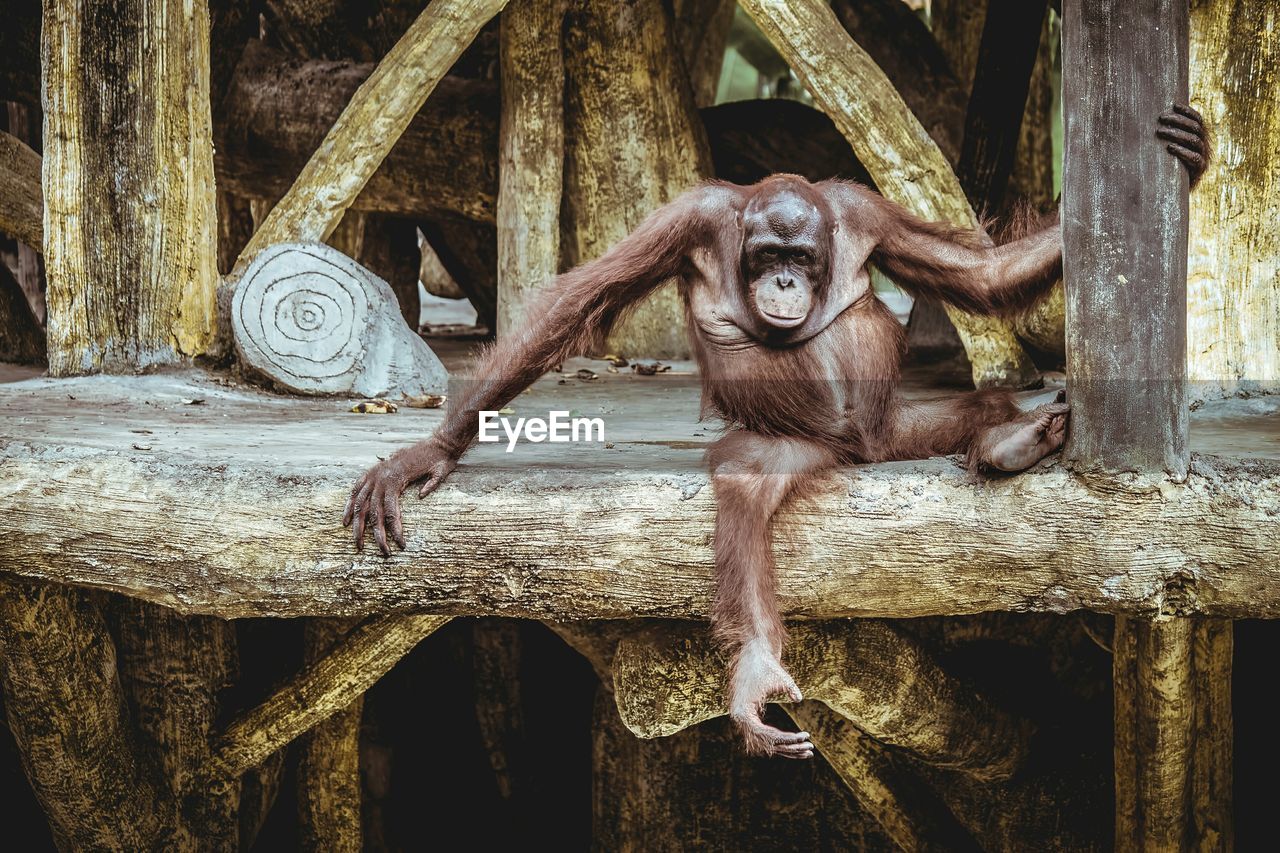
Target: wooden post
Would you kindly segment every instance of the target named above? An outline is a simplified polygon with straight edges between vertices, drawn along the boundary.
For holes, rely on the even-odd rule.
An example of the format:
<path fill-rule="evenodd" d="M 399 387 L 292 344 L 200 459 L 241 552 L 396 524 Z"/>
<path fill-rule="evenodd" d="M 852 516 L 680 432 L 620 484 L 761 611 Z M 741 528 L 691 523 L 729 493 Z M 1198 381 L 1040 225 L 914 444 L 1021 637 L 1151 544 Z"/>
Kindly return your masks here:
<path fill-rule="evenodd" d="M 564 137 L 563 112 L 564 72 L 560 34 L 565 8 L 562 0 L 516 0 L 503 12 L 500 31 L 500 56 L 502 87 L 497 217 L 498 259 L 497 334 L 503 335 L 512 330 L 522 317 L 524 300 L 558 273 Z"/>
<path fill-rule="evenodd" d="M 99 371 L 128 372 L 180 361 L 203 352 L 214 332 L 216 273 L 215 202 L 209 88 L 209 21 L 207 4 L 174 0 L 45 0 L 42 39 L 45 105 L 44 146 L 45 253 L 48 279 L 49 374 L 63 376 Z"/>
<path fill-rule="evenodd" d="M 1185 0 L 1068 0 L 1064 9 L 1063 79 L 1066 141 L 1063 205 L 1069 394 L 1073 418 L 1065 456 L 1080 471 L 1130 471 L 1157 481 L 1185 481 L 1189 468 L 1186 378 L 1186 260 L 1188 204 L 1187 174 L 1154 135 L 1157 115 L 1188 96 L 1188 7 Z M 1114 652 L 1117 849 L 1229 849 L 1231 836 L 1230 759 L 1230 623 L 1181 619 L 1170 613 L 1152 621 L 1117 618 Z"/>

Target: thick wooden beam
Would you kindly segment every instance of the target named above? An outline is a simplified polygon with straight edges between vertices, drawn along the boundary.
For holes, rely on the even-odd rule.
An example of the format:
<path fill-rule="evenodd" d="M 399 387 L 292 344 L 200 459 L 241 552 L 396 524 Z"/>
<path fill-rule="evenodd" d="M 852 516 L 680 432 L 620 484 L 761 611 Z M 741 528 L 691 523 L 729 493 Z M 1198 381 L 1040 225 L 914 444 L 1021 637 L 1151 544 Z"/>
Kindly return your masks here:
<path fill-rule="evenodd" d="M 883 194 L 926 218 L 977 227 L 977 220 L 949 163 L 871 57 L 846 34 L 825 0 L 741 0 L 741 5 L 781 53 L 821 107 L 835 121 Z M 970 358 L 976 386 L 1028 387 L 1040 381 L 1039 373 L 1017 340 L 1008 322 L 972 316 L 947 308 Z"/>
<path fill-rule="evenodd" d="M 1063 206 L 1064 275 L 1067 297 L 1068 390 L 1073 414 L 1064 457 L 1077 468 L 1166 473 L 1178 481 L 1186 476 L 1188 461 L 1188 411 L 1185 376 L 1188 176 L 1155 135 L 1156 116 L 1188 98 L 1188 12 L 1185 0 L 1109 0 L 1099 3 L 1068 0 L 1064 9 L 1063 70 L 1065 152 Z"/>
<path fill-rule="evenodd" d="M 906 750 L 932 765 L 960 770 L 979 779 L 996 780 L 1008 778 L 1025 758 L 1031 729 L 1025 722 L 991 705 L 969 687 L 943 670 L 926 650 L 889 624 L 874 619 L 817 623 L 794 624 L 784 661 L 807 699 L 817 699 L 879 741 Z M 706 630 L 662 624 L 629 635 L 620 640 L 612 662 L 613 684 L 619 712 L 627 728 L 642 738 L 664 737 L 726 713 L 724 687 L 725 658 L 715 648 Z"/>
<path fill-rule="evenodd" d="M 430 500 L 404 502 L 408 549 L 387 561 L 374 553 L 355 554 L 338 518 L 363 460 L 335 464 L 336 448 L 283 467 L 257 457 L 236 461 L 211 451 L 191 450 L 175 456 L 116 448 L 58 451 L 18 438 L 0 449 L 0 571 L 121 591 L 187 612 L 229 617 L 369 614 L 418 607 L 438 612 L 576 619 L 652 616 L 706 618 L 710 601 L 713 501 L 698 449 L 645 456 L 643 444 L 584 455 L 571 467 L 555 454 L 530 464 L 521 455 L 477 449 Z M 1182 613 L 1255 618 L 1280 615 L 1280 462 L 1202 457 L 1185 485 L 1111 484 L 1105 489 L 1055 466 L 1010 479 L 974 484 L 962 466 L 947 459 L 855 467 L 833 473 L 810 499 L 782 509 L 776 546 L 783 611 L 796 617 L 949 615 L 996 610 L 1061 612 L 1081 608 L 1132 614 Z M 125 441 L 160 442 L 164 436 L 133 436 Z"/>
<path fill-rule="evenodd" d="M 445 74 L 484 25 L 502 10 L 507 0 L 435 0 L 420 15 L 358 90 L 294 183 L 249 242 L 230 278 L 240 275 L 255 255 L 272 244 L 289 241 L 322 241 L 329 236 Z"/>
<path fill-rule="evenodd" d="M 560 35 L 566 6 L 561 0 L 515 0 L 503 13 L 500 30 L 500 55 L 502 103 L 500 131 L 498 210 L 498 285 L 496 319 L 498 336 L 512 331 L 522 319 L 525 299 L 559 273 L 560 219 L 564 149 L 564 68 Z"/>
<path fill-rule="evenodd" d="M 165 848 L 174 804 L 155 784 L 154 769 L 143 764 L 117 671 L 115 647 L 99 610 L 82 591 L 59 585 L 0 577 L 0 678 L 3 682 L 6 717 L 20 751 L 25 770 L 61 849 L 144 850 Z"/>
<path fill-rule="evenodd" d="M 360 728 L 363 709 L 363 696 L 358 696 L 351 703 L 302 737 L 298 756 L 297 787 L 300 846 L 303 851 L 333 851 L 337 853 L 358 853 L 362 849 L 361 790 L 359 759 Z M 342 642 L 344 637 L 355 625 L 350 620 L 330 619 L 312 619 L 304 626 L 304 664 L 312 665 L 321 660 Z"/>
<path fill-rule="evenodd" d="M 41 157 L 25 143 L 9 133 L 0 130 L 0 230 L 37 249 L 43 248 L 43 193 L 41 183 Z"/>
<path fill-rule="evenodd" d="M 172 0 L 108 2 L 104 0 L 45 0 L 42 39 L 45 116 L 44 151 L 45 254 L 48 276 L 47 305 L 50 374 L 60 376 L 97 372 L 135 372 L 202 354 L 215 332 L 216 222 L 209 86 L 209 21 L 207 4 Z"/>
<path fill-rule="evenodd" d="M 1186 367 L 1187 174 L 1153 134 L 1156 115 L 1188 99 L 1188 5 L 1178 0 L 1111 0 L 1102 4 L 1070 0 L 1064 4 L 1064 230 L 1069 394 L 1073 419 L 1064 458 L 1093 478 L 1124 470 L 1160 489 L 1187 480 L 1189 468 Z M 1177 617 L 1149 622 L 1117 619 L 1114 642 L 1116 817 L 1116 850 L 1231 849 L 1230 623 L 1215 626 Z"/>
<path fill-rule="evenodd" d="M 198 796 L 216 793 L 248 770 L 259 765 L 284 746 L 350 706 L 423 639 L 448 621 L 448 617 L 417 615 L 394 615 L 375 618 L 362 624 L 261 703 L 232 722 L 213 744 L 212 756 L 189 792 Z"/>
<path fill-rule="evenodd" d="M 639 0 L 622 4 L 609 0 L 587 0 L 573 5 L 565 29 L 565 147 L 562 268 L 593 260 L 636 228 L 646 216 L 712 174 L 710 151 L 680 59 L 668 6 L 660 0 Z M 686 358 L 690 354 L 683 306 L 672 281 L 652 294 L 613 331 L 604 349 L 630 357 Z"/>

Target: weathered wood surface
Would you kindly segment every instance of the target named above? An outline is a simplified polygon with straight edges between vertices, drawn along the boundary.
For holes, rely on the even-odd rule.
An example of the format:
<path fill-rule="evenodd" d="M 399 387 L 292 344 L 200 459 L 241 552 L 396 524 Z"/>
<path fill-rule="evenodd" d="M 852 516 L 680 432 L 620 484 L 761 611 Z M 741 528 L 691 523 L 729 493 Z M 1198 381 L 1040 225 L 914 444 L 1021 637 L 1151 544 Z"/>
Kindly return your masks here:
<path fill-rule="evenodd" d="M 10 133 L 0 131 L 0 230 L 37 249 L 43 248 L 43 197 L 41 181 L 41 157 L 24 142 Z"/>
<path fill-rule="evenodd" d="M 44 157 L 44 250 L 48 273 L 47 306 L 50 374 L 60 376 L 96 372 L 132 372 L 181 361 L 204 352 L 214 334 L 216 282 L 216 213 L 209 89 L 209 21 L 207 4 L 162 0 L 156 2 L 46 1 L 42 33 L 45 120 Z"/>
<path fill-rule="evenodd" d="M 1232 629 L 1231 621 L 1178 618 L 1151 622 L 1123 617 L 1117 620 L 1114 647 L 1115 673 L 1116 849 L 1122 851 L 1153 850 L 1233 850 L 1231 669 Z"/>
<path fill-rule="evenodd" d="M 562 0 L 515 0 L 503 13 L 500 25 L 500 55 L 502 103 L 500 132 L 497 248 L 498 252 L 497 335 L 511 332 L 522 319 L 524 301 L 559 273 L 560 217 L 564 152 L 564 69 L 560 36 L 566 7 Z"/>
<path fill-rule="evenodd" d="M 836 122 L 882 193 L 923 217 L 967 226 L 978 224 L 950 164 L 873 60 L 844 31 L 826 3 L 819 0 L 742 0 L 740 4 L 777 48 L 812 94 L 817 104 Z M 1016 339 L 1008 322 L 977 317 L 947 308 L 971 361 L 975 384 L 1026 387 L 1038 383 L 1039 373 Z"/>
<path fill-rule="evenodd" d="M 1063 232 L 1067 319 L 1068 384 L 1073 416 L 1064 456 L 1082 468 L 1166 472 L 1178 479 L 1187 471 L 1186 335 L 1188 172 L 1155 135 L 1157 115 L 1188 99 L 1188 12 L 1185 0 L 1092 3 L 1070 0 L 1065 4 L 1063 42 L 1064 152 Z"/>
<path fill-rule="evenodd" d="M 648 214 L 711 175 L 710 150 L 694 104 L 689 80 L 682 67 L 670 16 L 661 0 L 644 0 L 623 4 L 608 0 L 591 0 L 574 5 L 567 19 L 564 39 L 565 103 L 564 215 L 562 220 L 561 265 L 566 268 L 594 259 L 632 231 Z M 688 357 L 684 308 L 672 282 L 655 291 L 613 331 L 604 349 L 630 357 Z"/>
<path fill-rule="evenodd" d="M 250 769 L 259 766 L 281 748 L 349 707 L 415 646 L 447 621 L 448 617 L 410 614 L 378 617 L 365 622 L 350 632 L 331 652 L 317 658 L 265 700 L 230 723 L 211 746 L 212 755 L 194 783 L 192 794 L 208 796 L 224 787 Z"/>
<path fill-rule="evenodd" d="M 793 625 L 783 660 L 807 699 L 817 699 L 881 742 L 910 752 L 932 765 L 962 770 L 980 779 L 1007 779 L 1024 760 L 1031 729 L 1026 722 L 991 705 L 967 685 L 945 672 L 923 647 L 891 625 L 877 620 Z M 685 728 L 726 713 L 724 679 L 728 660 L 716 650 L 706 632 L 662 623 L 633 633 L 620 640 L 612 664 L 614 690 L 621 719 L 635 735 L 647 738 L 669 736 Z"/>
<path fill-rule="evenodd" d="M 372 77 L 376 65 L 349 61 L 297 60 L 254 40 L 246 46 L 218 114 L 216 162 L 218 186 L 246 196 L 280 198 L 320 145 L 359 88 Z M 490 222 L 494 220 L 497 186 L 498 92 L 492 81 L 475 80 L 445 74 L 350 204 L 355 209 L 405 216 L 432 217 L 446 213 Z"/>
<path fill-rule="evenodd" d="M 44 362 L 46 353 L 45 334 L 33 312 L 24 290 L 4 262 L 0 260 L 0 361 L 9 361 L 22 364 L 32 364 Z"/>
<path fill-rule="evenodd" d="M 243 364 L 287 390 L 308 395 L 346 394 L 364 397 L 439 394 L 446 390 L 448 377 L 444 366 L 419 335 L 405 324 L 390 286 L 342 253 L 324 244 L 276 244 L 258 255 L 245 273 L 232 299 L 231 318 L 237 351 Z M 352 236 L 350 249 L 359 254 L 358 234 Z"/>
<path fill-rule="evenodd" d="M 480 29 L 504 7 L 506 0 L 438 0 L 425 9 L 358 90 L 288 191 L 251 239 L 237 266 L 242 270 L 254 256 L 271 244 L 291 240 L 323 240 L 330 234 L 449 69 Z"/>
<path fill-rule="evenodd" d="M 1280 39 L 1275 38 L 1276 6 L 1268 0 L 1208 0 L 1191 4 L 1191 95 L 1213 131 L 1216 158 L 1195 190 L 1190 203 L 1188 291 L 1188 371 L 1192 398 L 1213 397 L 1254 390 L 1280 391 L 1280 227 L 1280 156 L 1280 97 Z"/>
<path fill-rule="evenodd" d="M 403 409 L 397 416 L 350 415 L 348 401 L 293 400 L 169 376 L 0 383 L 0 571 L 115 589 L 187 612 L 235 617 L 257 615 L 354 615 L 420 607 L 443 613 L 492 613 L 554 619 L 659 616 L 703 618 L 711 597 L 712 498 L 700 456 L 715 432 L 697 423 L 698 387 L 687 377 L 610 376 L 596 362 L 580 361 L 602 373 L 593 383 L 547 375 L 514 403 L 521 416 L 561 409 L 603 413 L 610 449 L 597 445 L 479 445 L 430 500 L 406 499 L 407 552 L 385 561 L 371 553 L 356 556 L 338 520 L 351 483 L 373 460 L 431 432 L 440 412 Z M 831 475 L 813 497 L 784 508 L 776 536 L 783 608 L 791 617 L 906 616 L 1003 610 L 1067 610 L 1083 607 L 1112 612 L 1280 617 L 1280 461 L 1203 457 L 1185 484 L 1082 479 L 1057 464 L 1017 477 L 972 484 L 958 462 L 946 459 L 856 467 Z M 1259 401 L 1256 437 L 1276 455 L 1276 412 Z M 1226 445 L 1245 452 L 1225 420 L 1211 431 Z"/>

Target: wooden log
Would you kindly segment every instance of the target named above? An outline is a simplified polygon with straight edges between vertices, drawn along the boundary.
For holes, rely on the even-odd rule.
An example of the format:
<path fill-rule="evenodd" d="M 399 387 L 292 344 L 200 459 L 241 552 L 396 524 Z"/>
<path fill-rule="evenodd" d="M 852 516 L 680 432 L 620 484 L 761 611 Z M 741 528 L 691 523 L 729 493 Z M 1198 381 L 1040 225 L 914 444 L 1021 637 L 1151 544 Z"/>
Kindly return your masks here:
<path fill-rule="evenodd" d="M 419 280 L 428 294 L 447 299 L 460 299 L 466 297 L 443 264 L 435 250 L 426 239 L 420 228 L 417 230 L 420 255 Z"/>
<path fill-rule="evenodd" d="M 262 703 L 234 720 L 214 742 L 210 761 L 203 769 L 191 793 L 200 796 L 226 785 L 251 768 L 258 766 L 285 745 L 351 705 L 424 638 L 448 621 L 448 617 L 420 615 L 395 615 L 375 618 L 360 625 L 328 653 L 305 668 Z"/>
<path fill-rule="evenodd" d="M 46 129 L 44 149 L 45 256 L 48 272 L 49 374 L 63 376 L 101 371 L 130 373 L 202 354 L 214 335 L 216 274 L 216 219 L 209 99 L 209 24 L 207 4 L 165 0 L 160 3 L 46 0 L 42 38 Z"/>
<path fill-rule="evenodd" d="M 297 60 L 254 40 L 246 46 L 216 118 L 217 148 L 215 159 L 219 187 L 247 197 L 279 199 L 285 194 L 362 85 L 371 78 L 376 65 L 351 61 Z M 418 219 L 454 215 L 482 222 L 494 222 L 497 190 L 498 91 L 492 82 L 447 75 L 443 77 L 351 203 L 354 209 Z"/>
<path fill-rule="evenodd" d="M 681 69 L 669 14 L 660 0 L 619 4 L 610 0 L 590 0 L 575 7 L 568 18 L 565 42 L 566 101 L 565 106 L 565 191 L 560 264 L 566 269 L 599 256 L 638 226 L 649 213 L 711 175 L 711 155 L 694 106 L 687 75 Z M 615 329 L 604 349 L 631 357 L 689 357 L 683 307 L 672 282 L 660 288 Z"/>
<path fill-rule="evenodd" d="M 823 0 L 743 0 L 740 5 L 762 29 L 814 96 L 816 103 L 832 117 L 872 176 L 880 192 L 926 218 L 977 227 L 977 222 L 947 161 L 869 56 L 844 32 Z M 1028 387 L 1040 383 L 1038 371 L 1015 338 L 1009 323 L 989 318 L 978 318 L 947 308 L 971 362 L 976 386 Z"/>
<path fill-rule="evenodd" d="M 239 810 L 239 850 L 252 850 L 255 843 L 279 792 L 284 770 L 286 750 L 281 749 L 267 758 L 262 764 L 245 772 L 241 779 L 241 792 Z"/>
<path fill-rule="evenodd" d="M 649 616 L 705 619 L 712 593 L 710 536 L 715 509 L 699 452 L 627 447 L 580 456 L 581 464 L 566 466 L 558 455 L 532 465 L 521 455 L 480 449 L 428 500 L 404 502 L 408 551 L 386 561 L 374 552 L 356 556 L 337 519 L 364 461 L 335 462 L 349 440 L 371 441 L 357 432 L 312 454 L 294 444 L 250 448 L 261 441 L 258 414 L 245 414 L 251 433 L 231 431 L 240 460 L 201 445 L 172 455 L 152 450 L 69 448 L 63 452 L 12 434 L 0 450 L 0 571 L 120 591 L 186 612 L 237 618 L 253 616 L 361 615 L 415 607 L 456 614 L 493 614 L 557 620 Z M 810 499 L 783 507 L 775 539 L 782 608 L 792 618 L 951 615 L 999 610 L 1063 612 L 1082 608 L 1139 615 L 1174 613 L 1257 618 L 1280 617 L 1280 462 L 1200 457 L 1186 483 L 1160 486 L 1125 480 L 1101 486 L 1055 465 L 1015 478 L 974 484 L 961 466 L 948 459 L 865 466 L 834 472 Z M 398 427 L 397 444 L 429 430 L 412 423 Z M 208 416 L 230 415 L 261 411 L 219 405 Z M 321 441 L 302 421 L 290 432 Z M 1145 548 L 1134 549 L 1134 531 L 1141 531 Z M 182 397 L 201 397 L 201 389 L 182 389 Z M 619 470 L 617 452 L 635 463 Z"/>
<path fill-rule="evenodd" d="M 889 750 L 861 731 L 851 722 L 820 702 L 807 701 L 786 707 L 786 712 L 801 731 L 809 731 L 821 745 L 818 749 L 863 809 L 876 820 L 883 832 L 903 851 L 947 850 L 952 851 L 975 851 L 979 849 L 973 838 L 955 819 L 933 791 L 898 761 Z"/>
<path fill-rule="evenodd" d="M 863 810 L 822 760 L 799 762 L 763 761 L 744 752 L 740 736 L 726 717 L 714 720 L 665 738 L 650 740 L 637 739 L 621 722 L 611 693 L 603 683 L 597 692 L 592 725 L 592 844 L 596 849 L 674 851 L 694 847 L 711 850 L 754 850 L 773 845 L 798 850 L 888 851 L 894 848 L 873 818 Z"/>
<path fill-rule="evenodd" d="M 253 222 L 249 199 L 221 190 L 217 195 L 218 227 L 218 269 L 221 274 L 228 273 L 252 234 Z"/>
<path fill-rule="evenodd" d="M 443 267 L 477 312 L 477 323 L 492 330 L 496 324 L 498 290 L 497 285 L 497 229 L 491 224 L 469 221 L 456 217 L 441 217 L 431 221 L 421 220 L 418 225 Z"/>
<path fill-rule="evenodd" d="M 363 697 L 358 695 L 348 706 L 318 725 L 300 739 L 297 770 L 300 849 L 307 851 L 337 851 L 341 853 L 357 853 L 362 849 L 361 794 L 359 747 Z M 351 620 L 312 619 L 304 626 L 304 664 L 314 665 L 339 644 L 355 625 Z"/>
<path fill-rule="evenodd" d="M 1175 618 L 1152 622 L 1122 617 L 1117 619 L 1114 642 L 1115 660 L 1116 850 L 1233 850 L 1232 778 L 1231 651 L 1232 629 L 1230 621 Z"/>
<path fill-rule="evenodd" d="M 967 99 L 972 87 L 988 6 L 988 0 L 933 0 L 931 5 L 930 28 L 938 45 L 946 56 L 951 69 Z"/>
<path fill-rule="evenodd" d="M 501 22 L 502 109 L 499 141 L 498 262 L 496 333 L 501 336 L 518 328 L 526 299 L 559 272 L 560 215 L 564 152 L 564 67 L 560 37 L 566 6 L 561 0 L 517 0 L 504 11 Z"/>
<path fill-rule="evenodd" d="M 1168 0 L 1086 5 L 1074 0 L 1064 7 L 1063 66 L 1065 156 L 1063 204 L 1064 271 L 1067 299 L 1068 388 L 1073 418 L 1063 457 L 1079 468 L 1165 473 L 1180 481 L 1187 473 L 1186 302 L 1188 180 L 1186 171 L 1155 135 L 1156 115 L 1187 99 L 1188 20 L 1186 4 Z M 1149 60 L 1154 54 L 1166 58 L 1154 68 Z"/>
<path fill-rule="evenodd" d="M 122 596 L 111 603 L 112 629 L 118 651 L 118 673 L 131 709 L 141 755 L 157 768 L 167 790 L 166 803 L 175 807 L 197 772 L 209 758 L 209 739 L 220 719 L 219 693 L 231 683 L 236 655 L 234 626 L 229 622 L 211 617 L 182 617 L 168 609 Z M 238 780 L 192 808 L 173 810 L 171 844 L 178 849 L 196 851 L 228 851 L 238 849 L 240 787 Z"/>
<path fill-rule="evenodd" d="M 31 246 L 43 248 L 43 193 L 41 185 L 41 157 L 25 143 L 10 133 L 0 131 L 0 230 Z"/>
<path fill-rule="evenodd" d="M 479 619 L 473 621 L 471 636 L 473 646 L 472 667 L 477 720 L 481 741 L 493 772 L 499 796 L 509 804 L 518 807 L 533 793 L 528 790 L 533 772 L 528 754 L 528 737 L 524 716 L 524 702 L 520 668 L 523 649 L 521 622 L 508 619 Z"/>
<path fill-rule="evenodd" d="M 851 621 L 793 625 L 783 660 L 807 699 L 817 699 L 882 743 L 907 750 L 932 765 L 963 770 L 978 778 L 992 780 L 1008 778 L 1024 760 L 1031 727 L 990 704 L 938 666 L 928 652 L 888 624 L 875 620 Z M 663 625 L 623 638 L 613 660 L 613 683 L 620 715 L 629 729 L 643 738 L 667 736 L 702 721 L 725 714 L 725 658 L 715 650 L 705 632 Z"/>
<path fill-rule="evenodd" d="M 688 78 L 695 106 L 699 108 L 710 106 L 715 103 L 722 68 L 737 0 L 679 0 L 675 4 L 675 27 L 681 55 Z"/>
<path fill-rule="evenodd" d="M 1192 399 L 1280 390 L 1280 230 L 1273 226 L 1280 218 L 1280 157 L 1280 106 L 1273 94 L 1280 89 L 1280 45 L 1274 37 L 1274 6 L 1262 0 L 1217 0 L 1195 3 L 1191 11 L 1190 92 L 1215 135 L 1216 158 L 1194 192 L 1190 203 L 1188 293 L 1188 372 Z"/>
<path fill-rule="evenodd" d="M 156 786 L 151 768 L 142 763 L 116 667 L 116 650 L 99 611 L 83 592 L 69 587 L 0 577 L 0 674 L 3 678 L 6 719 L 17 743 L 27 775 L 61 849 L 160 849 L 167 843 L 172 804 Z"/>
<path fill-rule="evenodd" d="M 314 395 L 339 394 L 364 397 L 439 394 L 446 390 L 448 376 L 442 364 L 422 339 L 404 324 L 390 286 L 338 251 L 320 244 L 279 244 L 259 254 L 246 272 L 232 299 L 231 315 L 237 351 L 244 365 L 293 393 Z"/>
<path fill-rule="evenodd" d="M 436 0 L 425 9 L 358 90 L 286 195 L 272 210 L 243 253 L 231 278 L 236 280 L 256 255 L 275 243 L 300 240 L 319 241 L 328 237 L 431 94 L 433 89 L 484 24 L 501 11 L 507 0 Z"/>
<path fill-rule="evenodd" d="M 26 294 L 5 263 L 0 260 L 0 362 L 11 362 L 23 364 L 34 364 L 44 362 L 46 358 L 46 348 L 44 332 L 30 307 Z"/>

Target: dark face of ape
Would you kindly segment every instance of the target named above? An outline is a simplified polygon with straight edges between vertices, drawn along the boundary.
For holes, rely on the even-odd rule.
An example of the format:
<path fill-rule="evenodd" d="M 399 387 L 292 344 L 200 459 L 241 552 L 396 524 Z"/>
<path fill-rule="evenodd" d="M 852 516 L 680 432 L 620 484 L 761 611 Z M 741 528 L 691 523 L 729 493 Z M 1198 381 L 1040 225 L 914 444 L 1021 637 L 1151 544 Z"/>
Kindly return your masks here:
<path fill-rule="evenodd" d="M 816 203 L 790 187 L 784 186 L 775 191 L 758 195 L 747 206 L 743 213 L 742 273 L 746 286 L 746 303 L 769 332 L 783 335 L 802 326 L 822 300 L 829 275 L 828 263 L 831 236 L 823 211 Z"/>

